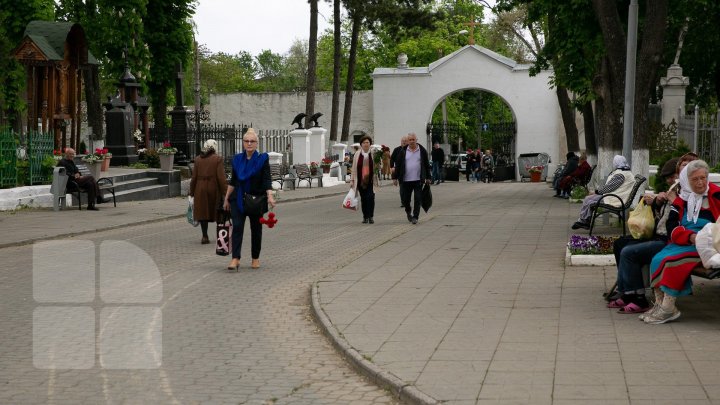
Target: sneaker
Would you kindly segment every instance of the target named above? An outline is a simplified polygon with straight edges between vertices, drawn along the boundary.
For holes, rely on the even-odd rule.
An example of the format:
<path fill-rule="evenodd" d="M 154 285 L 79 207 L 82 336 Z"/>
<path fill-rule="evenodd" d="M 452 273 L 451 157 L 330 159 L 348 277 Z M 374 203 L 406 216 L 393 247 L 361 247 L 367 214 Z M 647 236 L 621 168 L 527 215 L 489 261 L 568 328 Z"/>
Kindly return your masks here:
<path fill-rule="evenodd" d="M 648 311 L 639 315 L 638 317 L 639 319 L 644 321 L 647 318 L 653 315 L 660 307 L 660 305 L 656 303 L 655 303 L 652 308 Z"/>
<path fill-rule="evenodd" d="M 644 322 L 650 324 L 663 324 L 677 319 L 681 316 L 681 312 L 676 308 L 673 309 L 673 311 L 666 311 L 660 306 L 652 315 L 645 317 Z"/>
<path fill-rule="evenodd" d="M 418 218 L 412 217 L 411 222 L 413 224 L 417 224 L 418 222 Z"/>

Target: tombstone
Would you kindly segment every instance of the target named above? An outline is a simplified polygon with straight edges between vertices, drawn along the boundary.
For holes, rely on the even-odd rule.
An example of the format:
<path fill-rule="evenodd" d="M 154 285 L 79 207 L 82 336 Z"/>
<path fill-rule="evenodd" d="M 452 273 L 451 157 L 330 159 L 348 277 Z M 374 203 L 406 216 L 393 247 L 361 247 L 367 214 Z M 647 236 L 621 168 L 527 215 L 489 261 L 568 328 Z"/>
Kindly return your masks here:
<path fill-rule="evenodd" d="M 269 164 L 278 164 L 278 165 L 282 164 L 283 155 L 282 153 L 274 152 L 268 152 L 269 162 Z"/>
<path fill-rule="evenodd" d="M 135 127 L 135 111 L 131 103 L 136 103 L 138 100 L 138 90 L 140 85 L 130 71 L 129 65 L 126 59 L 125 69 L 118 83 L 118 94 L 113 98 L 109 98 L 108 102 L 104 104 L 107 111 L 105 112 L 106 130 L 106 139 L 105 146 L 112 155 L 113 165 L 129 165 L 137 162 L 138 158 L 132 133 Z"/>
<path fill-rule="evenodd" d="M 171 144 L 179 150 L 175 157 L 175 164 L 186 165 L 189 163 L 189 157 L 191 156 L 190 147 L 188 140 L 188 135 L 190 131 L 190 127 L 189 114 L 184 105 L 184 95 L 182 81 L 184 76 L 181 63 L 179 61 L 176 65 L 175 92 L 175 97 L 176 103 L 173 109 L 168 113 L 171 117 L 170 140 Z"/>

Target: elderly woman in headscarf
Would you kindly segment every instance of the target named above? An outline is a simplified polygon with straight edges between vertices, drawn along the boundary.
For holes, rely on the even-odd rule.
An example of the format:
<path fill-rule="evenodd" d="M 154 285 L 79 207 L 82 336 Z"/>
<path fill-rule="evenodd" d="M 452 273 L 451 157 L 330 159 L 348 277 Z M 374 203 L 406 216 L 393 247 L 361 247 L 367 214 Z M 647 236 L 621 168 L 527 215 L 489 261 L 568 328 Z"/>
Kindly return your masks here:
<path fill-rule="evenodd" d="M 621 155 L 616 155 L 613 160 L 614 169 L 609 175 L 605 185 L 595 190 L 595 194 L 588 195 L 583 201 L 579 219 L 572 225 L 572 229 L 578 229 L 580 228 L 589 229 L 590 225 L 591 207 L 606 194 L 611 193 L 617 195 L 624 201 L 630 196 L 635 180 L 626 159 Z M 619 207 L 621 205 L 620 201 L 615 198 L 607 198 L 603 203 Z"/>
<path fill-rule="evenodd" d="M 190 185 L 189 196 L 193 197 L 193 219 L 200 223 L 202 234 L 201 244 L 209 244 L 208 229 L 208 222 L 217 220 L 217 214 L 221 202 L 227 188 L 227 184 L 222 157 L 216 155 L 217 143 L 214 139 L 208 139 L 204 144 L 200 154 L 194 160 L 194 165 L 192 173 L 192 179 Z"/>
<path fill-rule="evenodd" d="M 669 218 L 666 224 L 670 242 L 664 249 L 654 256 L 650 266 L 651 282 L 655 296 L 655 307 L 642 318 L 648 324 L 660 324 L 677 319 L 681 314 L 675 304 L 677 297 L 691 294 L 692 288 L 691 271 L 702 263 L 695 245 L 696 234 L 707 224 L 715 222 L 720 215 L 720 187 L 708 182 L 709 167 L 704 160 L 693 160 L 680 172 L 680 194 L 673 203 Z"/>

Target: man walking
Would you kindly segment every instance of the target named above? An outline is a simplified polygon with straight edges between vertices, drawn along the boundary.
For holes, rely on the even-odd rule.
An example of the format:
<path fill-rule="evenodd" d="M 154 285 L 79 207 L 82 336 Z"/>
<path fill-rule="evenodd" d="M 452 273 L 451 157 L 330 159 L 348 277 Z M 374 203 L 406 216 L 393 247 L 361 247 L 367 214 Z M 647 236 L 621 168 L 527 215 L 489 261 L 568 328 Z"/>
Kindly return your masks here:
<path fill-rule="evenodd" d="M 407 144 L 407 136 L 402 136 L 400 142 L 400 146 L 396 147 L 393 151 L 390 158 L 391 174 L 391 178 L 396 179 L 395 173 L 398 156 L 402 150 Z M 401 208 L 405 207 L 402 202 L 402 195 L 401 198 Z M 393 183 L 397 186 L 397 181 Z"/>
<path fill-rule="evenodd" d="M 419 216 L 422 198 L 422 190 L 423 184 L 430 184 L 431 180 L 431 171 L 428 154 L 425 148 L 417 143 L 417 137 L 415 133 L 409 133 L 407 137 L 407 145 L 399 152 L 395 167 L 393 183 L 397 185 L 399 181 L 401 199 L 406 212 L 407 218 L 412 224 L 417 224 Z M 411 210 L 410 199 L 414 193 L 412 211 Z"/>
<path fill-rule="evenodd" d="M 440 146 L 438 142 L 433 145 L 433 149 L 431 153 L 432 161 L 432 180 L 435 184 L 439 184 L 442 181 L 444 181 L 442 177 L 442 168 L 444 164 L 445 159 L 445 155 L 444 150 Z"/>

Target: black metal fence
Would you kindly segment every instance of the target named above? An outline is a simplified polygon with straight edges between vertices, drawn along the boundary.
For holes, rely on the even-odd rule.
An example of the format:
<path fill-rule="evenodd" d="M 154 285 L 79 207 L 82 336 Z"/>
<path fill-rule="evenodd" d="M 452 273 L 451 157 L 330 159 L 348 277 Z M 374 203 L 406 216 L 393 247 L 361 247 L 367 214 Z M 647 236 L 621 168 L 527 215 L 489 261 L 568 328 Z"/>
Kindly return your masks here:
<path fill-rule="evenodd" d="M 188 134 L 174 134 L 168 129 L 162 133 L 151 126 L 150 144 L 148 147 L 156 149 L 162 146 L 164 142 L 168 141 L 188 160 L 199 154 L 198 144 L 201 148 L 205 141 L 213 138 L 218 144 L 217 154 L 224 158 L 227 167 L 230 163 L 234 155 L 242 150 L 242 138 L 249 127 L 243 124 L 235 125 L 201 124 L 199 132 L 191 126 Z M 258 151 L 263 152 L 275 152 L 283 154 L 283 162 L 287 164 L 291 160 L 292 144 L 288 129 L 255 129 L 259 139 Z M 183 156 L 178 156 L 177 161 L 182 161 Z"/>

